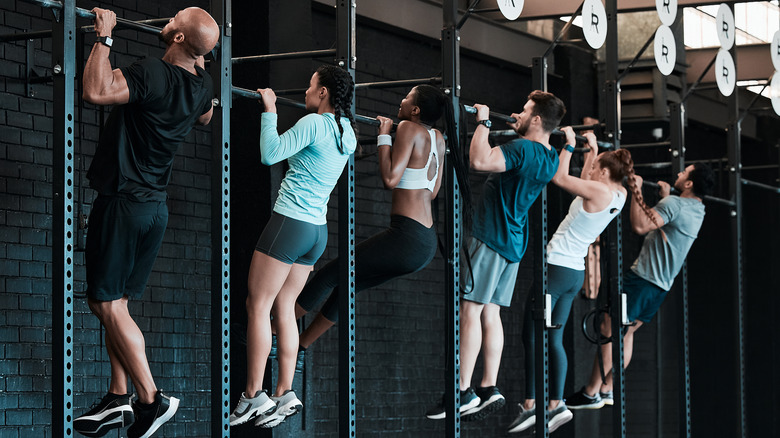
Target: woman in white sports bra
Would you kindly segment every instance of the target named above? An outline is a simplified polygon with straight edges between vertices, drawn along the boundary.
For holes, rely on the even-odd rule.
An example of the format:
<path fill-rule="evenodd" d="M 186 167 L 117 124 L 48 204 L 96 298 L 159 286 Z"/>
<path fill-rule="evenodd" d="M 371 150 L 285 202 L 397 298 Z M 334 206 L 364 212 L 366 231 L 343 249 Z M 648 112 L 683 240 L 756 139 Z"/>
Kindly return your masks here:
<path fill-rule="evenodd" d="M 385 187 L 393 191 L 390 223 L 389 228 L 356 245 L 356 292 L 376 286 L 397 277 L 421 270 L 433 259 L 437 246 L 437 238 L 433 223 L 431 201 L 436 198 L 442 183 L 445 143 L 442 133 L 432 127 L 442 115 L 446 116 L 448 138 L 456 138 L 451 102 L 438 88 L 428 85 L 420 85 L 413 88 L 401 102 L 397 117 L 401 120 L 396 130 L 395 141 L 389 136 L 393 123 L 391 119 L 379 116 L 378 155 L 379 172 Z M 327 300 L 314 320 L 300 336 L 301 352 L 338 321 L 338 258 L 319 270 L 298 297 L 296 311 L 297 318 L 315 309 L 323 300 Z M 452 154 L 460 181 L 466 179 L 467 170 L 456 150 Z M 461 184 L 464 202 L 469 199 L 467 185 Z M 450 147 L 457 150 L 457 145 Z"/>
<path fill-rule="evenodd" d="M 562 400 L 564 383 L 567 371 L 567 360 L 562 340 L 564 327 L 568 319 L 573 300 L 583 283 L 585 266 L 584 260 L 589 246 L 621 211 L 626 200 L 627 192 L 622 183 L 625 177 L 633 193 L 637 191 L 631 155 L 625 148 L 598 154 L 595 135 L 591 133 L 585 134 L 589 150 L 586 154 L 580 178 L 569 174 L 569 166 L 576 138 L 571 126 L 562 129 L 566 135 L 567 146 L 562 149 L 559 156 L 559 166 L 552 182 L 577 197 L 571 203 L 568 213 L 559 226 L 547 246 L 548 268 L 548 291 L 552 298 L 552 324 L 561 324 L 559 329 L 551 330 L 549 336 L 550 370 L 550 395 L 548 428 L 551 432 L 570 420 L 573 416 Z M 526 399 L 520 406 L 520 412 L 509 428 L 510 434 L 526 430 L 535 424 L 535 343 L 532 294 L 529 294 L 525 307 L 523 338 L 525 351 L 526 381 Z"/>

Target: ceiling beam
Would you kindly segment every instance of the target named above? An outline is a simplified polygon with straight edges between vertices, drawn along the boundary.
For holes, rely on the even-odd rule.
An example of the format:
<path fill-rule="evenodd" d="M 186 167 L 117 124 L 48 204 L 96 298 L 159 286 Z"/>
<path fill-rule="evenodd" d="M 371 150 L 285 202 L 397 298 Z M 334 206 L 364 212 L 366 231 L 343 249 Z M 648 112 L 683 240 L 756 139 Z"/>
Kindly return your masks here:
<path fill-rule="evenodd" d="M 774 67 L 771 60 L 769 44 L 751 44 L 737 47 L 736 63 L 737 69 L 737 80 L 766 80 L 774 73 Z M 702 72 L 717 54 L 719 49 L 717 46 L 713 48 L 693 49 L 688 49 L 685 54 L 687 63 L 689 64 L 687 71 L 687 79 L 689 84 L 695 81 L 700 76 Z M 714 68 L 711 68 L 703 78 L 702 83 L 715 83 L 715 76 Z"/>

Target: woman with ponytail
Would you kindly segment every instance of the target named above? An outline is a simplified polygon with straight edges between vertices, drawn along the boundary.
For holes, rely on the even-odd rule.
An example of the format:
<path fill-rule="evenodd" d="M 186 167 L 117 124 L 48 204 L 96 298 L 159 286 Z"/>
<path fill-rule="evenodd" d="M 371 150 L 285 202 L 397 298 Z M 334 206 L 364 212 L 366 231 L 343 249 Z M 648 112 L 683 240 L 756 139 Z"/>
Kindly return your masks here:
<path fill-rule="evenodd" d="M 568 127 L 562 129 L 566 135 L 567 145 L 560 151 L 558 170 L 551 181 L 574 196 L 567 215 L 557 229 L 547 246 L 549 293 L 552 299 L 552 324 L 561 326 L 549 333 L 550 363 L 550 401 L 547 407 L 549 414 L 549 431 L 554 431 L 573 417 L 563 400 L 563 391 L 567 370 L 567 359 L 563 344 L 563 329 L 568 319 L 573 300 L 583 284 L 585 269 L 584 259 L 589 246 L 621 211 L 626 200 L 627 192 L 623 185 L 624 178 L 634 176 L 631 154 L 625 149 L 598 154 L 594 133 L 585 134 L 588 147 L 580 178 L 569 175 L 569 166 L 575 142 L 574 130 Z M 533 294 L 529 294 L 525 307 L 523 338 L 525 351 L 526 379 L 526 399 L 520 406 L 519 415 L 509 427 L 510 434 L 526 430 L 535 424 L 535 378 L 535 324 L 532 312 L 534 307 Z"/>
<path fill-rule="evenodd" d="M 298 345 L 298 333 L 294 309 L 295 301 L 315 264 L 325 249 L 327 238 L 326 214 L 328 199 L 350 155 L 355 151 L 357 143 L 350 109 L 354 85 L 351 77 L 345 70 L 325 64 L 312 75 L 305 97 L 306 109 L 311 113 L 300 119 L 292 128 L 279 136 L 277 128 L 276 97 L 272 89 L 258 90 L 264 106 L 261 125 L 260 148 L 262 164 L 271 165 L 287 159 L 289 167 L 282 182 L 272 215 L 257 243 L 250 267 L 246 305 L 248 314 L 247 339 L 247 379 L 246 388 L 229 420 L 231 425 L 239 425 L 257 417 L 255 425 L 268 428 L 276 426 L 302 408 L 302 404 L 291 389 Z M 277 336 L 280 369 L 278 381 L 273 396 L 262 390 L 265 369 L 272 342 L 271 315 Z"/>
<path fill-rule="evenodd" d="M 431 202 L 438 194 L 442 181 L 445 146 L 444 135 L 432 126 L 445 114 L 448 139 L 456 139 L 451 101 L 437 88 L 429 85 L 420 85 L 413 88 L 401 102 L 397 117 L 401 120 L 397 128 L 394 142 L 390 135 L 393 124 L 391 119 L 379 115 L 378 156 L 379 172 L 385 187 L 392 190 L 392 203 L 389 227 L 357 245 L 355 254 L 356 292 L 377 286 L 397 277 L 421 270 L 433 259 L 437 246 L 437 238 L 433 223 Z M 300 337 L 300 347 L 302 352 L 338 321 L 338 259 L 334 259 L 316 273 L 298 298 L 296 316 L 301 316 L 315 309 L 322 301 L 327 300 L 313 321 Z M 450 146 L 454 151 L 458 146 L 450 140 Z M 467 184 L 461 183 L 461 190 L 467 190 Z M 466 175 L 465 168 L 461 165 L 462 174 Z"/>

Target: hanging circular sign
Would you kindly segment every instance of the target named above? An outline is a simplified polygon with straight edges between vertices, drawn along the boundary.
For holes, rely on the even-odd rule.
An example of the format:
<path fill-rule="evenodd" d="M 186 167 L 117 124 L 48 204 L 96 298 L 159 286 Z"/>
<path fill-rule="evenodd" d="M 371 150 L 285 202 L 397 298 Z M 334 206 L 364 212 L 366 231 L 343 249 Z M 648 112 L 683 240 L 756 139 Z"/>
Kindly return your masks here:
<path fill-rule="evenodd" d="M 724 49 L 720 49 L 716 57 L 714 71 L 718 88 L 723 96 L 730 96 L 734 90 L 736 83 L 736 71 L 734 62 L 731 53 Z"/>
<path fill-rule="evenodd" d="M 677 13 L 677 0 L 656 0 L 656 8 L 661 22 L 666 26 L 672 26 L 675 20 Z"/>
<path fill-rule="evenodd" d="M 734 16 L 731 10 L 727 4 L 721 2 L 716 17 L 716 26 L 718 38 L 723 49 L 730 50 L 734 44 L 735 40 L 735 32 L 736 32 Z"/>
<path fill-rule="evenodd" d="M 770 97 L 773 109 L 778 116 L 780 116 L 780 74 L 775 70 L 772 80 L 770 84 Z"/>
<path fill-rule="evenodd" d="M 508 20 L 513 20 L 517 19 L 520 15 L 522 11 L 524 4 L 524 0 L 496 0 L 500 11 Z"/>
<path fill-rule="evenodd" d="M 770 44 L 771 56 L 772 62 L 776 70 L 780 70 L 780 29 L 774 35 Z"/>
<path fill-rule="evenodd" d="M 667 76 L 673 72 L 676 62 L 676 45 L 674 35 L 671 29 L 665 25 L 661 25 L 656 31 L 654 39 L 654 53 L 656 64 L 660 72 L 665 76 Z"/>
<path fill-rule="evenodd" d="M 607 29 L 607 21 L 606 12 L 604 7 L 600 0 L 585 0 L 582 9 L 582 27 L 585 38 L 590 47 L 594 49 L 598 49 L 602 47 L 606 39 Z"/>

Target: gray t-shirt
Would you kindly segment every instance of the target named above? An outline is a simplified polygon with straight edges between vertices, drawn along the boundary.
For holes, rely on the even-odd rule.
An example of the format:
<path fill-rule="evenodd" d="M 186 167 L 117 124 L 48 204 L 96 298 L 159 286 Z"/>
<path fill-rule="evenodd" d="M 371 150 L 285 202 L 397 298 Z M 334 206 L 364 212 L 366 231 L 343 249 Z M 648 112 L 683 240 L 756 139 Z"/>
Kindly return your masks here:
<path fill-rule="evenodd" d="M 631 268 L 637 275 L 667 291 L 671 289 L 674 279 L 679 272 L 702 224 L 705 213 L 705 209 L 703 203 L 695 199 L 676 196 L 666 196 L 654 208 L 665 222 L 661 229 L 666 235 L 666 241 L 659 230 L 650 231 L 646 236 L 639 255 Z"/>

